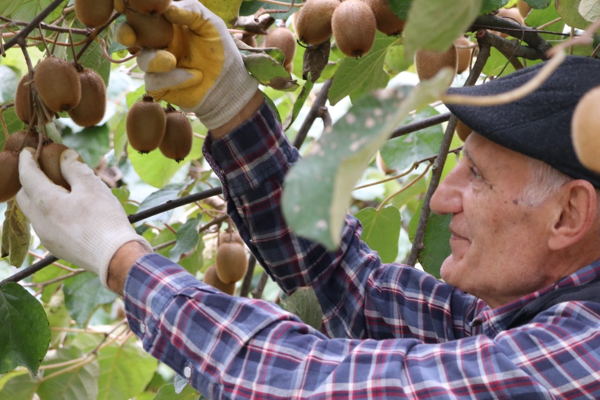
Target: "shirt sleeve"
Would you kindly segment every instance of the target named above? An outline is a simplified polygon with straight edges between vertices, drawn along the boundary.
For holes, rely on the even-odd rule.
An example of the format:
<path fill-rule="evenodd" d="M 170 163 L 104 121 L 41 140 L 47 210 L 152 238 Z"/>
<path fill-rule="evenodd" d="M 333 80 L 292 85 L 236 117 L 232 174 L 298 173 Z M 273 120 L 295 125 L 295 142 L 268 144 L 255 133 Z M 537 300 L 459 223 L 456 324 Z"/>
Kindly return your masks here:
<path fill-rule="evenodd" d="M 323 310 L 323 331 L 330 337 L 364 339 L 414 338 L 429 343 L 441 342 L 471 335 L 470 322 L 479 305 L 474 297 L 461 292 L 414 268 L 396 264 L 382 265 L 378 255 L 360 240 L 361 226 L 357 219 L 347 215 L 339 250 L 332 252 L 312 241 L 296 236 L 286 225 L 280 206 L 285 174 L 300 158 L 299 153 L 287 139 L 272 110 L 265 103 L 251 119 L 218 141 L 207 138 L 204 149 L 205 157 L 223 183 L 225 197 L 228 203 L 228 212 L 252 252 L 274 280 L 289 294 L 301 287 L 310 286 L 314 288 Z"/>
<path fill-rule="evenodd" d="M 330 339 L 270 302 L 228 296 L 197 280 L 178 265 L 157 254 L 143 256 L 132 268 L 125 284 L 125 305 L 131 330 L 142 339 L 144 349 L 188 379 L 189 383 L 210 399 L 505 399 L 599 398 L 597 349 L 600 345 L 596 316 L 600 311 L 570 302 L 545 314 L 541 319 L 550 322 L 531 324 L 502 333 L 494 338 L 479 335 L 439 344 L 425 344 L 415 339 Z"/>

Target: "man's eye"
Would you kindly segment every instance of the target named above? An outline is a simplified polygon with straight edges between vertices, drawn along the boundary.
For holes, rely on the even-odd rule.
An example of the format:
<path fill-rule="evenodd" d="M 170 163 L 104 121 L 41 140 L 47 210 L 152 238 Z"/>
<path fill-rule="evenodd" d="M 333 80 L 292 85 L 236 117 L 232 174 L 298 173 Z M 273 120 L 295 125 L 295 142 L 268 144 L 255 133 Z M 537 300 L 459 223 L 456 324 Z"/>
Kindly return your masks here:
<path fill-rule="evenodd" d="M 476 167 L 470 166 L 469 169 L 473 178 L 477 178 L 477 179 L 482 177 L 477 168 Z"/>

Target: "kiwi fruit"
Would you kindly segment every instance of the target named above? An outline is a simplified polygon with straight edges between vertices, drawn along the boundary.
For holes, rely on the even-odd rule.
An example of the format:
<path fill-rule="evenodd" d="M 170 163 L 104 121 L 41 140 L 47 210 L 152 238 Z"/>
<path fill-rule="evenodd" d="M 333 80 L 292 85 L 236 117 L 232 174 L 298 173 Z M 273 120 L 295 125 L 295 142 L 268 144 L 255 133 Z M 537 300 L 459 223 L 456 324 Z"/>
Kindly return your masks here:
<path fill-rule="evenodd" d="M 159 149 L 164 156 L 179 162 L 183 160 L 191 152 L 193 140 L 193 131 L 192 126 L 186 115 L 182 112 L 171 108 L 166 110 L 166 126 L 164 136 L 159 146 Z"/>
<path fill-rule="evenodd" d="M 339 0 L 307 0 L 297 14 L 295 21 L 295 27 L 296 33 L 300 41 L 308 44 L 317 45 L 329 39 L 332 35 L 332 17 L 336 8 L 341 4 Z"/>
<path fill-rule="evenodd" d="M 13 152 L 18 153 L 25 147 L 30 147 L 36 149 L 38 145 L 39 141 L 39 134 L 35 131 L 18 131 L 14 133 L 9 136 L 5 143 L 4 150 Z"/>
<path fill-rule="evenodd" d="M 128 47 L 136 46 L 154 49 L 162 49 L 167 47 L 173 39 L 174 35 L 174 25 L 162 15 L 158 15 L 144 14 L 127 9 L 125 14 L 127 22 L 134 32 L 137 39 L 136 43 L 131 44 L 127 43 L 121 43 Z"/>
<path fill-rule="evenodd" d="M 60 165 L 61 154 L 70 148 L 62 144 L 49 142 L 42 147 L 38 161 L 40 168 L 52 182 L 70 191 L 71 189 L 69 184 L 63 176 Z M 81 156 L 78 161 L 82 162 Z"/>
<path fill-rule="evenodd" d="M 13 152 L 4 150 L 0 152 L 0 171 L 3 171 L 0 175 L 0 202 L 5 202 L 13 198 L 17 194 L 21 187 L 18 173 L 19 155 Z"/>
<path fill-rule="evenodd" d="M 405 26 L 405 21 L 401 19 L 396 15 L 395 15 L 390 6 L 388 0 L 361 0 L 364 2 L 371 8 L 375 16 L 377 29 L 381 32 L 388 35 L 397 35 L 401 34 Z"/>
<path fill-rule="evenodd" d="M 296 50 L 296 41 L 294 36 L 291 31 L 284 27 L 277 27 L 268 33 L 265 38 L 264 47 L 278 48 L 282 51 L 285 57 L 283 64 L 286 65 L 290 65 L 292 63 Z"/>
<path fill-rule="evenodd" d="M 600 85 L 587 92 L 579 101 L 575 108 L 571 122 L 572 140 L 576 155 L 581 163 L 587 168 L 597 173 L 600 173 L 600 163 L 599 140 L 597 124 L 597 116 L 600 112 Z"/>
<path fill-rule="evenodd" d="M 164 111 L 160 104 L 154 102 L 151 96 L 144 95 L 143 101 L 135 103 L 128 112 L 126 122 L 126 129 L 129 142 L 133 148 L 143 154 L 147 153 L 159 147 L 165 133 L 167 119 Z"/>
<path fill-rule="evenodd" d="M 517 8 L 520 14 L 523 18 L 527 18 L 526 17 L 531 10 L 533 8 L 523 0 L 518 0 L 517 3 Z"/>
<path fill-rule="evenodd" d="M 248 265 L 248 262 L 244 246 L 236 242 L 232 241 L 233 242 L 221 242 L 217 248 L 216 261 L 216 273 L 220 280 L 225 283 L 234 283 L 242 279 L 246 273 Z"/>
<path fill-rule="evenodd" d="M 167 11 L 171 4 L 171 0 L 129 0 L 128 5 L 137 11 L 147 14 L 162 14 Z"/>
<path fill-rule="evenodd" d="M 370 50 L 374 42 L 377 28 L 375 15 L 369 6 L 360 0 L 346 0 L 339 5 L 335 10 L 332 17 L 332 28 L 336 43 L 339 49 L 348 57 L 360 57 Z"/>
<path fill-rule="evenodd" d="M 258 46 L 257 42 L 256 37 L 255 35 L 247 34 L 237 33 L 233 36 L 237 39 L 240 40 L 250 47 L 256 47 Z"/>
<path fill-rule="evenodd" d="M 457 73 L 461 73 L 467 70 L 471 63 L 472 48 L 465 48 L 472 44 L 468 38 L 461 36 L 454 41 L 454 45 L 456 46 L 457 58 Z"/>
<path fill-rule="evenodd" d="M 516 22 L 521 25 L 525 25 L 523 17 L 517 8 L 502 8 L 498 10 L 496 16 L 511 20 L 512 22 Z M 519 32 L 515 31 L 512 35 L 500 32 L 493 32 L 504 38 L 509 37 L 507 36 L 519 37 Z"/>
<path fill-rule="evenodd" d="M 468 136 L 472 133 L 472 129 L 462 122 L 462 121 L 458 120 L 457 123 L 456 128 L 456 132 L 459 138 L 464 142 L 465 142 Z"/>
<path fill-rule="evenodd" d="M 114 9 L 113 0 L 75 0 L 75 13 L 78 19 L 86 26 L 92 28 L 97 28 L 102 26 L 109 22 Z"/>
<path fill-rule="evenodd" d="M 50 110 L 55 112 L 68 111 L 77 106 L 81 98 L 81 86 L 77 71 L 72 63 L 52 56 L 42 59 L 37 66 L 34 73 L 34 81 L 36 89 L 40 97 Z"/>
<path fill-rule="evenodd" d="M 75 108 L 71 109 L 68 113 L 72 120 L 77 124 L 84 127 L 94 126 L 100 122 L 104 116 L 106 107 L 106 87 L 102 78 L 97 72 L 91 69 L 84 68 L 78 75 L 81 87 L 81 99 L 79 103 Z"/>
<path fill-rule="evenodd" d="M 28 123 L 30 122 L 31 115 L 30 114 L 30 89 L 28 84 L 29 80 L 29 75 L 27 74 L 20 79 L 16 92 L 15 97 L 15 101 L 14 105 L 16 114 L 23 122 Z"/>
<path fill-rule="evenodd" d="M 203 282 L 214 287 L 222 292 L 230 295 L 234 295 L 235 291 L 235 282 L 231 283 L 225 283 L 220 280 L 216 272 L 215 266 L 213 265 L 208 268 L 204 274 Z"/>
<path fill-rule="evenodd" d="M 452 68 L 456 74 L 458 60 L 456 47 L 453 45 L 443 53 L 425 50 L 418 50 L 415 54 L 415 66 L 417 74 L 420 80 L 427 80 L 433 78 L 442 68 L 447 67 Z"/>
<path fill-rule="evenodd" d="M 243 240 L 239 234 L 239 233 L 232 231 L 228 231 L 220 233 L 219 238 L 219 244 L 226 243 L 237 243 L 243 246 L 245 245 Z"/>

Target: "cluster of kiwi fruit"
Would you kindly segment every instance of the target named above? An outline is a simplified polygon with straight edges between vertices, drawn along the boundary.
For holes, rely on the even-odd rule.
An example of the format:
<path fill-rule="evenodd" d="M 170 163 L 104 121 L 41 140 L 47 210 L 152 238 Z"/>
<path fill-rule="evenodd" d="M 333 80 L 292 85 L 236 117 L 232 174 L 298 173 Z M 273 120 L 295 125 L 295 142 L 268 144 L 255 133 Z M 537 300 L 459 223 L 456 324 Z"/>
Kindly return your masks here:
<path fill-rule="evenodd" d="M 455 40 L 448 50 L 444 52 L 437 52 L 425 50 L 418 50 L 415 54 L 414 62 L 417 74 L 420 80 L 427 80 L 432 78 L 444 67 L 453 69 L 455 74 L 465 72 L 471 64 L 471 60 L 473 51 L 473 44 L 468 38 L 461 36 Z"/>
<path fill-rule="evenodd" d="M 245 276 L 248 266 L 248 262 L 243 241 L 238 233 L 229 230 L 219 234 L 217 251 L 215 264 L 207 269 L 203 277 L 203 281 L 225 293 L 232 295 L 235 293 L 235 288 L 236 282 L 240 281 Z"/>
<path fill-rule="evenodd" d="M 185 113 L 177 110 L 169 104 L 166 109 L 154 101 L 150 95 L 144 95 L 142 101 L 134 103 L 127 115 L 126 130 L 130 146 L 144 155 L 158 148 L 165 157 L 180 162 L 191 152 L 193 140 L 193 131 L 192 126 Z"/>
<path fill-rule="evenodd" d="M 337 47 L 348 57 L 361 57 L 369 51 L 373 44 L 377 30 L 389 35 L 400 35 L 404 29 L 405 21 L 396 16 L 390 6 L 388 0 L 307 0 L 299 12 L 295 20 L 295 28 L 298 38 L 303 42 L 309 45 L 319 45 L 334 36 Z"/>

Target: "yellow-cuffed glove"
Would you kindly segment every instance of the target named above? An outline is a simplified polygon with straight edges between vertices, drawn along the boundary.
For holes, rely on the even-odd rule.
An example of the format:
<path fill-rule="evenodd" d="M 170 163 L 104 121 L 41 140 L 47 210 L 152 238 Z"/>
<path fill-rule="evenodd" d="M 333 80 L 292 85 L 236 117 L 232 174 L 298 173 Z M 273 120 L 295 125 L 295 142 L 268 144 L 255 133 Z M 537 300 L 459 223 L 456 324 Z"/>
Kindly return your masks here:
<path fill-rule="evenodd" d="M 240 112 L 256 92 L 258 83 L 248 72 L 244 66 L 242 58 L 223 20 L 210 11 L 197 0 L 182 0 L 173 2 L 171 6 L 165 13 L 165 17 L 175 25 L 175 34 L 173 40 L 166 50 L 157 50 L 143 49 L 138 59 L 138 65 L 145 73 L 146 91 L 157 101 L 164 100 L 178 106 L 186 112 L 194 112 L 207 128 L 212 129 L 222 126 Z"/>

